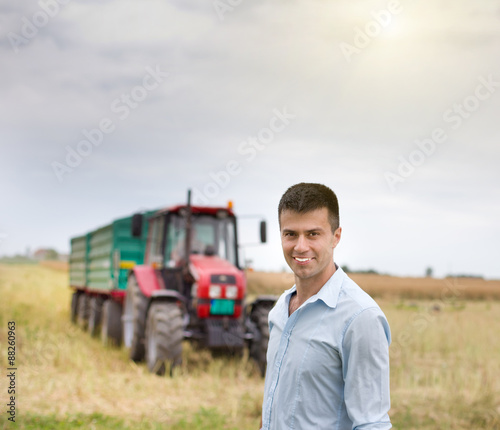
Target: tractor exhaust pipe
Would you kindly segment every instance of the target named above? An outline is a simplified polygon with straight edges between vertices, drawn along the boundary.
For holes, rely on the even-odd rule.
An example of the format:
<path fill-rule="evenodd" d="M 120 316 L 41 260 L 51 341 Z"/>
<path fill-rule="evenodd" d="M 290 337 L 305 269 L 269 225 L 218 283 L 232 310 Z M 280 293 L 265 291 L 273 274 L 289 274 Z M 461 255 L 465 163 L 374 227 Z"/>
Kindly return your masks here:
<path fill-rule="evenodd" d="M 191 246 L 192 224 L 192 219 L 191 196 L 191 189 L 188 189 L 187 201 L 186 214 L 186 233 L 185 254 L 186 252 L 185 259 L 185 267 L 186 273 L 189 272 L 189 259 L 191 252 Z"/>

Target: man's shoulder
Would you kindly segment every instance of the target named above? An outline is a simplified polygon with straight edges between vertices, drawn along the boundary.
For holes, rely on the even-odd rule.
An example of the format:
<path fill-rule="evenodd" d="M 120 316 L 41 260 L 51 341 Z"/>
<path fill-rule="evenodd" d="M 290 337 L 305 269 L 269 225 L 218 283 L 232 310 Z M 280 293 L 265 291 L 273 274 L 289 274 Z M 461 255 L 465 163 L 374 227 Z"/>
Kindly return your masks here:
<path fill-rule="evenodd" d="M 346 323 L 345 328 L 346 330 L 355 320 L 359 330 L 360 324 L 364 327 L 382 327 L 385 333 L 387 339 L 390 345 L 391 339 L 390 330 L 386 316 L 376 301 L 354 281 L 346 275 L 345 275 L 339 296 L 339 309 L 342 309 L 341 314 L 345 319 Z"/>
<path fill-rule="evenodd" d="M 370 308 L 375 308 L 380 309 L 380 308 L 376 301 L 353 280 L 346 274 L 344 272 L 344 276 L 340 291 L 339 298 L 339 302 L 343 303 L 346 307 L 348 305 L 352 307 L 354 312 L 356 310 L 361 311 Z"/>

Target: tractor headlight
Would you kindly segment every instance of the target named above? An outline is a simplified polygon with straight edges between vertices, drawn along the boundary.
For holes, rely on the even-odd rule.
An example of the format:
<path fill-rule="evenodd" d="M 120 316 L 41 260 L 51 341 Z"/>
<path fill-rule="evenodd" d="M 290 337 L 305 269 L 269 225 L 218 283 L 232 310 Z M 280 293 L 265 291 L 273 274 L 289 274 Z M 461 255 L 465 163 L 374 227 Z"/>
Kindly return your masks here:
<path fill-rule="evenodd" d="M 238 290 L 237 286 L 233 285 L 227 285 L 226 288 L 225 295 L 227 299 L 236 299 L 238 294 Z"/>
<path fill-rule="evenodd" d="M 220 285 L 210 285 L 209 290 L 209 297 L 212 298 L 220 298 L 221 296 L 221 290 L 222 290 Z"/>

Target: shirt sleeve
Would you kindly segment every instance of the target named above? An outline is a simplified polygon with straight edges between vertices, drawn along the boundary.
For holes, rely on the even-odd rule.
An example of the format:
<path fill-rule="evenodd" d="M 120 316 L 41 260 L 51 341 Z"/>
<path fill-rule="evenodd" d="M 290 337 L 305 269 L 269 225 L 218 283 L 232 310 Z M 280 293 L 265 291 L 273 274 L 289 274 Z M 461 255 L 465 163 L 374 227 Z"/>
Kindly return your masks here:
<path fill-rule="evenodd" d="M 390 390 L 389 381 L 390 373 L 388 349 L 391 339 L 389 326 L 385 317 L 381 310 L 377 308 L 369 308 L 361 311 L 347 324 L 342 341 L 342 362 L 344 382 L 344 397 L 347 412 L 353 424 L 353 430 L 386 430 L 392 427 L 388 414 L 390 407 Z"/>

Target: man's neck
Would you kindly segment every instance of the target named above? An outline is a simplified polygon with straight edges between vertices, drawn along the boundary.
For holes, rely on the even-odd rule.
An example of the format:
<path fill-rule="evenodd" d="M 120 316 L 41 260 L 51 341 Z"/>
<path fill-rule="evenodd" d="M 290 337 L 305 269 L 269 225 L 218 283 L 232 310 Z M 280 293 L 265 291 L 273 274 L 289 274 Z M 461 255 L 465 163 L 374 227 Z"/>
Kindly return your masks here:
<path fill-rule="evenodd" d="M 295 277 L 296 290 L 297 294 L 296 300 L 299 307 L 312 296 L 318 293 L 321 289 L 331 277 L 336 272 L 337 268 L 335 264 L 333 264 L 331 269 L 323 274 L 320 278 L 302 279 Z"/>

